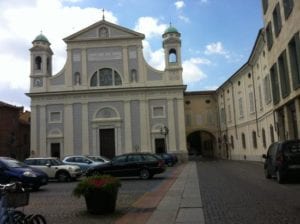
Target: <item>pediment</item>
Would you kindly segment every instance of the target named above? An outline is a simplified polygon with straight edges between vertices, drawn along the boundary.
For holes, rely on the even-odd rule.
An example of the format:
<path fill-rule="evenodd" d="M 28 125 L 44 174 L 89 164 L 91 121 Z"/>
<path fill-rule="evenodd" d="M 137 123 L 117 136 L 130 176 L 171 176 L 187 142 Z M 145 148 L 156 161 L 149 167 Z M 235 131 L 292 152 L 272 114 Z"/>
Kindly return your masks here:
<path fill-rule="evenodd" d="M 99 40 L 120 39 L 143 39 L 145 38 L 144 34 L 139 33 L 121 26 L 114 24 L 104 20 L 102 20 L 85 28 L 63 39 L 66 42 L 82 41 Z"/>

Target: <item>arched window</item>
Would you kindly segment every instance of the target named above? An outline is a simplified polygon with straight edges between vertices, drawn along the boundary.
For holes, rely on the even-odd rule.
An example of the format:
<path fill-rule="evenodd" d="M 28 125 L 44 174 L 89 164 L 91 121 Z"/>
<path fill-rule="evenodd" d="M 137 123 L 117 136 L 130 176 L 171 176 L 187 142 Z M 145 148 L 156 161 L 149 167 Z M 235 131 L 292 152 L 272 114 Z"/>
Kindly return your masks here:
<path fill-rule="evenodd" d="M 257 146 L 257 141 L 256 132 L 254 131 L 252 131 L 252 136 L 253 146 L 256 150 Z"/>
<path fill-rule="evenodd" d="M 41 67 L 42 63 L 42 58 L 39 56 L 38 55 L 35 59 L 35 69 L 37 70 L 41 70 L 41 69 L 42 65 Z"/>
<path fill-rule="evenodd" d="M 241 135 L 242 141 L 242 145 L 245 150 L 246 148 L 246 142 L 245 135 L 243 132 Z"/>
<path fill-rule="evenodd" d="M 51 58 L 47 57 L 47 72 L 51 73 L 51 68 L 50 59 Z"/>
<path fill-rule="evenodd" d="M 104 69 L 100 69 L 94 73 L 90 81 L 90 86 L 94 87 L 95 86 L 113 86 L 122 85 L 122 81 L 121 77 L 118 73 L 118 72 L 110 68 L 102 68 Z"/>
<path fill-rule="evenodd" d="M 177 54 L 175 49 L 170 49 L 169 54 L 169 63 L 176 63 L 177 61 Z"/>

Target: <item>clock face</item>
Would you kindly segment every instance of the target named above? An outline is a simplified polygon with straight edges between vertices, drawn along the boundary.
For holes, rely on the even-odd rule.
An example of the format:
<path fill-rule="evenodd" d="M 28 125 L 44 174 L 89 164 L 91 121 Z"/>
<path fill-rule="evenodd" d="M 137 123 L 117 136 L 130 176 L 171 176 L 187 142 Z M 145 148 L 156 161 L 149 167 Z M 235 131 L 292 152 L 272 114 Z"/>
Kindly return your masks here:
<path fill-rule="evenodd" d="M 41 87 L 43 84 L 43 80 L 40 78 L 35 78 L 34 81 L 34 87 Z"/>

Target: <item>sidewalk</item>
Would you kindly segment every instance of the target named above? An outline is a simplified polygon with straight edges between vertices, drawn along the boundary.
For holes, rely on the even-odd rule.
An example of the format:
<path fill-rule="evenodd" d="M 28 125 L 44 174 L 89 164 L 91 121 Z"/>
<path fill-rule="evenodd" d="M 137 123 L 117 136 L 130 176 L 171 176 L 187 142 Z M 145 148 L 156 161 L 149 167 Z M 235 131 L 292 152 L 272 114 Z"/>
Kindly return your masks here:
<path fill-rule="evenodd" d="M 173 224 L 205 224 L 202 204 L 196 167 L 196 162 L 190 161 L 177 167 L 170 178 L 163 183 L 157 191 L 147 193 L 136 202 L 134 204 L 132 210 L 115 222 L 117 224 L 158 224 L 162 223 Z"/>

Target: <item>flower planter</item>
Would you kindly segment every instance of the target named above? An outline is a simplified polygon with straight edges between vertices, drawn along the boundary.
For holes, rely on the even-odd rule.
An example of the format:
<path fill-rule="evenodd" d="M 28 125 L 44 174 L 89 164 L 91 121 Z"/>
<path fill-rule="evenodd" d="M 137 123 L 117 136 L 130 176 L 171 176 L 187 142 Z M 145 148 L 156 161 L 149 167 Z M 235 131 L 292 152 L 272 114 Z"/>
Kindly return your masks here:
<path fill-rule="evenodd" d="M 112 213 L 115 211 L 117 198 L 118 192 L 118 188 L 116 188 L 109 192 L 105 191 L 98 190 L 92 191 L 88 194 L 84 196 L 85 198 L 87 209 L 89 213 L 94 214 L 103 214 Z"/>
<path fill-rule="evenodd" d="M 73 191 L 73 195 L 77 197 L 84 196 L 85 198 L 87 209 L 89 213 L 96 214 L 102 214 L 111 213 L 115 211 L 118 192 L 119 187 L 121 186 L 120 180 L 114 177 L 107 175 L 102 175 L 98 176 L 94 176 L 88 177 L 80 182 L 78 184 Z"/>

